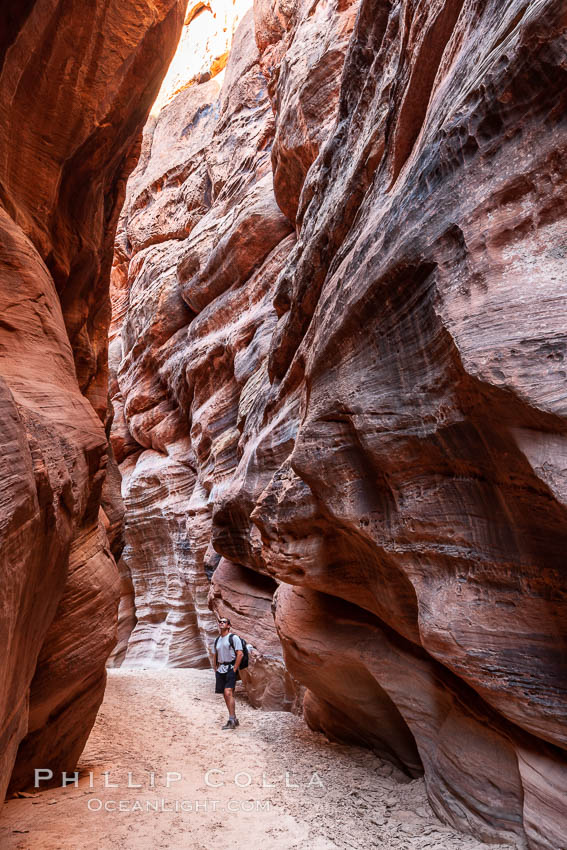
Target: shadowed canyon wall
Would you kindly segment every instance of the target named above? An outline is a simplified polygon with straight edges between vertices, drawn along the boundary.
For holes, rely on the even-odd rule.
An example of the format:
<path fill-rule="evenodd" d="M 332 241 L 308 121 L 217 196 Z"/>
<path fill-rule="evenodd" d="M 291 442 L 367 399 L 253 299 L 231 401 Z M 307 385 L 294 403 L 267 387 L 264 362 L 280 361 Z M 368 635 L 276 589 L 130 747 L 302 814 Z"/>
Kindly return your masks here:
<path fill-rule="evenodd" d="M 0 14 L 0 378 L 2 446 L 0 616 L 0 791 L 2 799 L 13 769 L 14 788 L 33 783 L 33 767 L 72 770 L 86 740 L 104 692 L 106 659 L 115 642 L 118 577 L 112 553 L 120 553 L 122 512 L 119 484 L 107 443 L 107 337 L 110 312 L 108 289 L 116 224 L 124 196 L 126 178 L 136 162 L 138 138 L 180 35 L 185 5 L 181 0 L 102 0 L 86 4 L 81 0 L 25 0 L 4 4 Z"/>
<path fill-rule="evenodd" d="M 114 663 L 206 664 L 215 622 L 206 606 L 221 612 L 259 649 L 245 682 L 255 705 L 293 708 L 301 697 L 306 721 L 331 737 L 367 744 L 415 775 L 424 773 L 430 801 L 442 819 L 487 840 L 508 839 L 532 850 L 567 848 L 566 672 L 567 428 L 565 390 L 567 14 L 560 0 L 382 0 L 256 3 L 239 25 L 224 75 L 195 73 L 146 128 L 141 158 L 130 185 L 116 247 L 110 363 L 114 450 L 122 472 L 126 517 L 120 640 Z"/>

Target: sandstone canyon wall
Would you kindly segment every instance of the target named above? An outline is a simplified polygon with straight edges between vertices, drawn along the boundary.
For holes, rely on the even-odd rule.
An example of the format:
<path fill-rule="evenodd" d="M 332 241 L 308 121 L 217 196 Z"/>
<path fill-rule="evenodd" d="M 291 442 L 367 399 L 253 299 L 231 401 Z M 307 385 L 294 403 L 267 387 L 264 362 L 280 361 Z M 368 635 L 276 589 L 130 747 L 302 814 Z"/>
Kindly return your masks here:
<path fill-rule="evenodd" d="M 266 379 L 266 357 L 276 318 L 273 303 L 275 282 L 293 242 L 292 225 L 278 207 L 273 190 L 271 159 L 274 119 L 254 37 L 252 13 L 244 3 L 233 7 L 233 27 L 245 16 L 235 35 L 230 62 L 225 69 L 226 52 L 209 52 L 209 70 L 187 70 L 188 84 L 180 86 L 145 129 L 141 159 L 129 182 L 126 205 L 119 227 L 112 281 L 113 319 L 109 345 L 110 389 L 115 411 L 112 441 L 123 478 L 122 488 L 126 509 L 124 550 L 119 565 L 122 586 L 118 642 L 112 663 L 130 666 L 208 666 L 217 623 L 209 607 L 210 575 L 224 576 L 222 604 L 230 611 L 234 628 L 247 636 L 257 648 L 247 679 L 248 693 L 255 705 L 271 708 L 295 707 L 299 690 L 283 666 L 281 646 L 275 632 L 271 608 L 276 582 L 239 561 L 221 560 L 212 545 L 213 510 L 232 480 L 249 433 L 241 433 L 245 422 L 260 414 L 250 409 Z M 189 7 L 186 43 L 205 12 L 195 19 Z M 219 4 L 209 12 L 211 29 L 225 8 Z"/>
<path fill-rule="evenodd" d="M 107 337 L 110 309 L 108 290 L 116 222 L 123 201 L 126 179 L 136 160 L 136 143 L 175 47 L 183 21 L 184 3 L 179 0 L 99 0 L 86 4 L 80 0 L 23 0 L 4 4 L 0 14 L 0 391 L 2 398 L 0 624 L 0 793 L 2 799 L 12 772 L 14 788 L 33 783 L 33 767 L 72 770 L 86 740 L 102 697 L 105 680 L 105 661 L 116 640 L 117 574 L 111 551 L 120 552 L 122 511 L 115 469 L 103 490 L 109 459 L 107 436 Z"/>
<path fill-rule="evenodd" d="M 414 775 L 424 774 L 430 800 L 441 818 L 486 840 L 507 839 L 532 850 L 567 848 L 566 672 L 567 412 L 565 404 L 567 13 L 559 0 L 380 0 L 256 3 L 239 25 L 223 80 L 212 72 L 192 76 L 146 128 L 141 160 L 130 183 L 115 255 L 110 387 L 115 410 L 113 444 L 122 472 L 126 514 L 120 642 L 114 663 L 205 665 L 215 622 L 206 607 L 221 611 L 259 648 L 246 682 L 255 705 L 294 708 L 306 687 L 302 708 L 308 724 L 334 738 L 367 744 Z M 272 607 L 285 661 L 272 624 Z"/>

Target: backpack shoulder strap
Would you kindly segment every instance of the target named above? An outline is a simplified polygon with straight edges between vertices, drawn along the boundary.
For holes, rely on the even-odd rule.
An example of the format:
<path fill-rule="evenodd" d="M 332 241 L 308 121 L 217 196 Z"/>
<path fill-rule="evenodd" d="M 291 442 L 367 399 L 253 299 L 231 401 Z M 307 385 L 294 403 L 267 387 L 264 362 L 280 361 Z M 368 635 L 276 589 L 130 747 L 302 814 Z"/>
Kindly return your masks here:
<path fill-rule="evenodd" d="M 234 648 L 234 635 L 235 634 L 231 633 L 229 635 L 229 644 L 233 651 L 235 651 Z"/>
<path fill-rule="evenodd" d="M 218 642 L 220 638 L 217 636 L 216 640 L 215 638 L 214 647 L 216 653 L 216 651 Z"/>

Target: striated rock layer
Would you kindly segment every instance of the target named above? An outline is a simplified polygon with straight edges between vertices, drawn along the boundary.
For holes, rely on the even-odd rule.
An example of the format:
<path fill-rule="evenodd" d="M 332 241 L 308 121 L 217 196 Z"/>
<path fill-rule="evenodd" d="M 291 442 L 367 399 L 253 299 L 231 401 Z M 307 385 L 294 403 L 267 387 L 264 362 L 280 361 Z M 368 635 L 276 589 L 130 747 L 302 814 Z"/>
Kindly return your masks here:
<path fill-rule="evenodd" d="M 217 627 L 208 604 L 232 616 L 233 626 L 255 646 L 247 684 L 250 701 L 267 709 L 297 706 L 299 689 L 285 670 L 271 612 L 271 600 L 277 582 L 225 559 L 217 574 L 232 579 L 209 585 L 220 558 L 211 545 L 213 511 L 232 480 L 238 461 L 263 405 L 262 387 L 267 386 L 267 353 L 277 318 L 273 305 L 276 279 L 293 244 L 292 225 L 278 207 L 273 188 L 271 158 L 274 118 L 254 38 L 252 13 L 248 11 L 236 33 L 228 65 L 222 76 L 184 87 L 146 127 L 140 161 L 129 182 L 127 200 L 119 228 L 113 274 L 113 320 L 110 345 L 111 395 L 115 411 L 112 440 L 123 477 L 122 490 L 126 507 L 125 546 L 119 565 L 122 579 L 119 640 L 111 663 L 132 666 L 209 666 Z"/>
<path fill-rule="evenodd" d="M 33 782 L 33 767 L 72 770 L 92 725 L 103 694 L 106 659 L 115 641 L 118 582 L 112 552 L 120 552 L 122 511 L 115 473 L 103 489 L 109 453 L 105 427 L 107 416 L 107 335 L 110 312 L 108 285 L 116 223 L 124 195 L 125 181 L 136 159 L 130 153 L 154 99 L 182 25 L 184 4 L 179 0 L 148 2 L 59 2 L 52 0 L 5 3 L 0 15 L 0 363 L 2 490 L 0 500 L 1 567 L 0 600 L 0 792 L 2 798 L 13 770 L 13 788 Z"/>
<path fill-rule="evenodd" d="M 185 89 L 165 107 L 146 131 L 142 160 L 131 185 L 115 262 L 117 335 L 112 345 L 115 452 L 124 472 L 127 510 L 121 658 L 137 664 L 150 655 L 162 663 L 205 663 L 213 622 L 203 609 L 209 575 L 209 605 L 227 614 L 260 651 L 246 682 L 256 704 L 293 706 L 304 685 L 306 722 L 332 737 L 361 742 L 386 755 L 412 775 L 424 773 L 429 796 L 440 817 L 489 841 L 507 839 L 532 850 L 567 848 L 566 600 L 567 486 L 565 381 L 567 18 L 561 0 L 415 0 L 272 4 L 258 0 L 239 28 L 220 91 L 214 79 Z M 267 604 L 276 587 L 274 606 L 286 670 L 270 622 Z"/>

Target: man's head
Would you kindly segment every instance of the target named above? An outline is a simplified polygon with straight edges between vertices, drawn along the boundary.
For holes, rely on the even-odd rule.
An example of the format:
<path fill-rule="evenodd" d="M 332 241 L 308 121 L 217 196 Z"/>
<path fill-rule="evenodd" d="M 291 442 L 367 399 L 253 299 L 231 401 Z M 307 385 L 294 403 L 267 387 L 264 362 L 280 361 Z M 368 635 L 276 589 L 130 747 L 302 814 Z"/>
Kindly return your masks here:
<path fill-rule="evenodd" d="M 222 635 L 226 634 L 229 630 L 230 624 L 230 620 L 224 616 L 223 618 L 219 618 L 218 622 L 218 626 L 220 631 Z"/>

